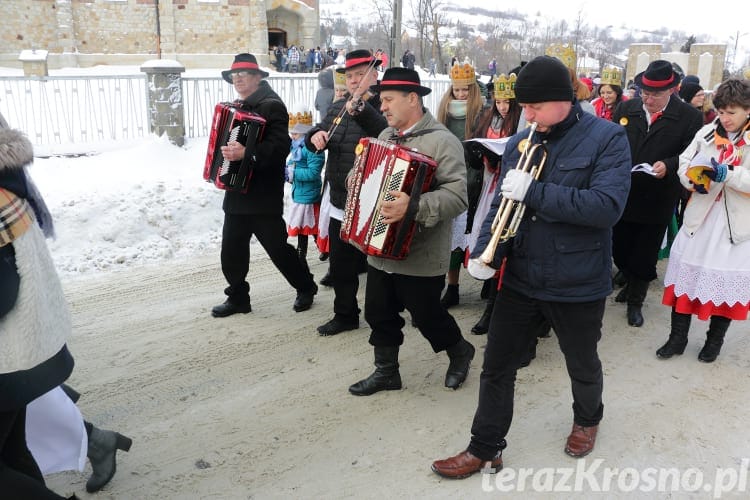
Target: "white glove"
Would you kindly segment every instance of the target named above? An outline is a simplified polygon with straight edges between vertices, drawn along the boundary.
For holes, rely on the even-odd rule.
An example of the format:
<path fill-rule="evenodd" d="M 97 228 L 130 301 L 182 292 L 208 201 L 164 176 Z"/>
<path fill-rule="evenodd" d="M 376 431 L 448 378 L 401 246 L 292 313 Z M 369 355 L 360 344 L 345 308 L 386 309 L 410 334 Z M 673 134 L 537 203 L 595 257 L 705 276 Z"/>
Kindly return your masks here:
<path fill-rule="evenodd" d="M 483 263 L 478 259 L 469 259 L 467 269 L 470 275 L 476 279 L 484 281 L 493 277 L 497 271 L 497 270 Z"/>
<path fill-rule="evenodd" d="M 501 189 L 501 194 L 506 198 L 517 201 L 523 201 L 526 194 L 533 179 L 530 173 L 515 169 L 512 170 L 508 171 L 502 182 Z"/>

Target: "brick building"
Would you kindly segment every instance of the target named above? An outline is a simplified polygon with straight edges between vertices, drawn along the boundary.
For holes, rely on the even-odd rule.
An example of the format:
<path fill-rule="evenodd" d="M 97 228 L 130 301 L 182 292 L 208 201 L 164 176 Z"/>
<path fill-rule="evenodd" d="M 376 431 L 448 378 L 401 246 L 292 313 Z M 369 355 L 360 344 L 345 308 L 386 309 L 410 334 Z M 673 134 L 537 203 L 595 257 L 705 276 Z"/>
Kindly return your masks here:
<path fill-rule="evenodd" d="M 114 64 L 137 65 L 147 60 L 158 58 L 176 59 L 188 68 L 227 66 L 235 53 L 248 51 L 257 55 L 262 65 L 268 65 L 268 48 L 276 45 L 313 47 L 319 45 L 319 17 L 318 0 L 1 0 L 0 15 L 4 26 L 0 33 L 0 66 L 21 67 L 18 58 L 22 50 L 48 50 L 48 66 L 52 68 Z"/>

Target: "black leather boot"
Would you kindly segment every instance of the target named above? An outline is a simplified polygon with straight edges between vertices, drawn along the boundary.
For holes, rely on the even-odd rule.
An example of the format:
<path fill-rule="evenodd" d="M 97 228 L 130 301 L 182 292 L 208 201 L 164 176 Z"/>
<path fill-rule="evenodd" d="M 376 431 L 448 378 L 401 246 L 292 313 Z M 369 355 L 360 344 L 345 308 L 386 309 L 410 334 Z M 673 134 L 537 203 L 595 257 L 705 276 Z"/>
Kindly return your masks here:
<path fill-rule="evenodd" d="M 691 314 L 678 313 L 672 308 L 671 317 L 671 330 L 667 342 L 660 348 L 656 352 L 657 357 L 664 359 L 668 359 L 675 355 L 682 355 L 688 342 L 688 334 L 691 321 Z"/>
<path fill-rule="evenodd" d="M 626 274 L 622 271 L 620 270 L 619 269 L 613 278 L 613 287 L 620 287 L 624 286 L 627 282 L 627 278 Z"/>
<path fill-rule="evenodd" d="M 629 287 L 627 281 L 623 286 L 622 288 L 615 297 L 615 299 L 614 299 L 616 303 L 627 303 L 628 299 L 628 295 Z"/>
<path fill-rule="evenodd" d="M 403 387 L 398 369 L 399 367 L 398 358 L 399 346 L 388 346 L 384 347 L 374 346 L 374 362 L 376 369 L 370 376 L 354 384 L 349 387 L 349 392 L 354 395 L 363 396 L 368 396 L 380 391 L 387 390 L 399 390 Z"/>
<path fill-rule="evenodd" d="M 471 332 L 477 335 L 482 335 L 487 333 L 489 329 L 490 321 L 497 293 L 498 279 L 492 278 L 484 281 L 483 290 L 487 287 L 487 295 L 486 293 L 487 303 L 482 315 L 478 322 L 472 327 Z"/>
<path fill-rule="evenodd" d="M 536 356 L 536 350 L 538 343 L 538 338 L 540 337 L 535 337 L 530 345 L 528 350 L 521 359 L 519 364 L 519 368 L 521 368 L 529 366 L 531 362 Z"/>
<path fill-rule="evenodd" d="M 333 281 L 331 277 L 330 268 L 329 269 L 324 276 L 319 282 L 322 285 L 328 287 L 332 287 L 333 285 Z"/>
<path fill-rule="evenodd" d="M 471 329 L 471 333 L 478 335 L 483 335 L 488 333 L 490 322 L 491 317 L 494 306 L 494 299 L 488 301 L 482 315 L 479 320 Z"/>
<path fill-rule="evenodd" d="M 459 304 L 459 295 L 458 291 L 460 286 L 457 284 L 454 285 L 448 284 L 445 293 L 440 301 L 442 306 L 446 309 Z"/>
<path fill-rule="evenodd" d="M 117 449 L 128 452 L 132 444 L 132 439 L 113 431 L 99 429 L 93 426 L 88 437 L 88 446 L 87 455 L 90 461 L 93 472 L 86 484 L 86 491 L 92 493 L 98 491 L 110 481 L 116 472 L 116 453 Z"/>
<path fill-rule="evenodd" d="M 639 327 L 643 325 L 644 319 L 642 315 L 642 305 L 646 297 L 649 285 L 649 281 L 641 280 L 633 277 L 629 279 L 628 286 L 627 311 L 627 318 L 629 326 Z"/>
<path fill-rule="evenodd" d="M 710 363 L 716 360 L 722 347 L 725 335 L 731 321 L 730 319 L 719 316 L 711 316 L 707 337 L 703 347 L 698 355 L 698 359 L 703 362 Z"/>
<path fill-rule="evenodd" d="M 450 360 L 449 366 L 445 378 L 445 387 L 457 390 L 465 380 L 468 374 L 471 362 L 475 354 L 475 347 L 463 338 L 460 341 L 446 349 L 448 355 Z"/>

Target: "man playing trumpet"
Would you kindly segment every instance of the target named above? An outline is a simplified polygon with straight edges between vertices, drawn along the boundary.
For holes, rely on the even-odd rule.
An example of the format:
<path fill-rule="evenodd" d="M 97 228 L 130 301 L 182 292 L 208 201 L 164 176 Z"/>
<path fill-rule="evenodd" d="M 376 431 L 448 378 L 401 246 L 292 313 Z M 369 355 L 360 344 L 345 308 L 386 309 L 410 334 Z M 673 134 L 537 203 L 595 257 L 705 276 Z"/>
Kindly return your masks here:
<path fill-rule="evenodd" d="M 547 157 L 538 176 L 522 168 L 512 169 L 519 161 L 528 132 L 521 131 L 509 140 L 503 156 L 501 194 L 494 199 L 474 252 L 474 258 L 482 254 L 490 237 L 490 229 L 502 198 L 523 202 L 523 213 L 507 259 L 502 286 L 497 296 L 490 324 L 480 383 L 479 400 L 471 431 L 472 435 L 468 448 L 460 454 L 432 463 L 432 470 L 443 477 L 462 478 L 484 469 L 494 472 L 502 467 L 502 452 L 513 414 L 514 384 L 520 362 L 529 349 L 540 324 L 547 321 L 557 335 L 572 384 L 574 424 L 564 450 L 572 457 L 582 457 L 592 451 L 603 410 L 602 398 L 603 374 L 597 350 L 606 298 L 611 292 L 611 229 L 622 213 L 629 189 L 631 164 L 627 139 L 621 127 L 584 112 L 574 97 L 568 70 L 558 59 L 542 55 L 526 64 L 518 75 L 515 91 L 528 123 L 537 123 L 529 142 L 543 145 Z M 481 279 L 483 263 L 473 260 L 468 270 Z"/>

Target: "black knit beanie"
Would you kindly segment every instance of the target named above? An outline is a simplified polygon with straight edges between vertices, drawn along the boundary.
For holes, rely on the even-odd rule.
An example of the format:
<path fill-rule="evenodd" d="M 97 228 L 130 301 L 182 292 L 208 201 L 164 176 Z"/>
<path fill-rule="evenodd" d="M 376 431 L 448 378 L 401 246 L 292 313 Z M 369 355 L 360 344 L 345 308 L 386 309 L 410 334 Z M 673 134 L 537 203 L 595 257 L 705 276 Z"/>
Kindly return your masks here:
<path fill-rule="evenodd" d="M 703 89 L 701 86 L 695 83 L 685 83 L 683 82 L 680 87 L 679 91 L 679 95 L 686 103 L 690 103 L 690 102 L 697 93 Z"/>
<path fill-rule="evenodd" d="M 515 88 L 516 98 L 519 103 L 535 103 L 551 101 L 573 101 L 573 91 L 571 77 L 567 67 L 557 58 L 545 55 L 537 57 L 524 65 L 518 75 Z"/>

